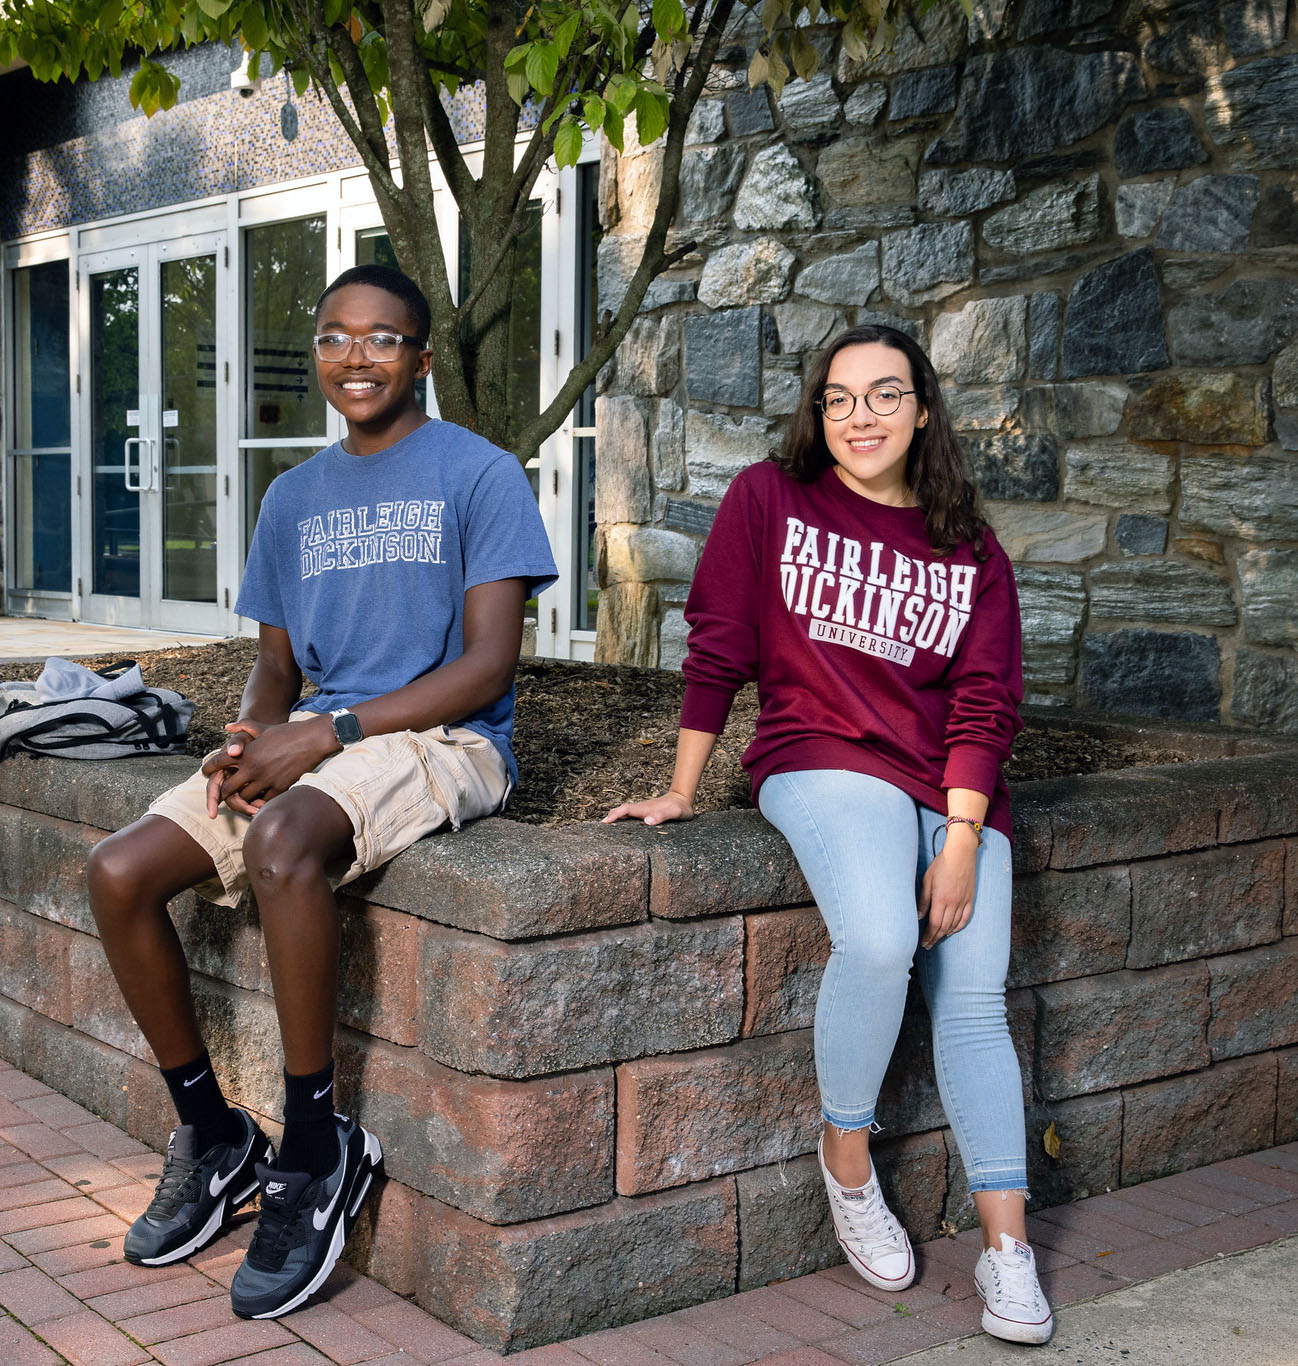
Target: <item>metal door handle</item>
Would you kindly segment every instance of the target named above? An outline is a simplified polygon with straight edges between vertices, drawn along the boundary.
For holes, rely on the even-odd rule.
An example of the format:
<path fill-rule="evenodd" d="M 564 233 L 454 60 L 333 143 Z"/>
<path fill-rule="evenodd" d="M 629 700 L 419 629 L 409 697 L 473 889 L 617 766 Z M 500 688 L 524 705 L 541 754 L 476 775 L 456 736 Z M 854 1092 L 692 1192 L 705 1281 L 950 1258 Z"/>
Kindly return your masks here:
<path fill-rule="evenodd" d="M 123 477 L 126 490 L 139 493 L 145 491 L 147 486 L 143 478 L 144 473 L 142 459 L 139 466 L 140 480 L 133 483 L 131 477 L 130 448 L 134 445 L 141 448 L 147 443 L 147 438 L 137 436 L 125 439 L 123 447 Z M 143 450 L 138 453 L 143 457 Z"/>

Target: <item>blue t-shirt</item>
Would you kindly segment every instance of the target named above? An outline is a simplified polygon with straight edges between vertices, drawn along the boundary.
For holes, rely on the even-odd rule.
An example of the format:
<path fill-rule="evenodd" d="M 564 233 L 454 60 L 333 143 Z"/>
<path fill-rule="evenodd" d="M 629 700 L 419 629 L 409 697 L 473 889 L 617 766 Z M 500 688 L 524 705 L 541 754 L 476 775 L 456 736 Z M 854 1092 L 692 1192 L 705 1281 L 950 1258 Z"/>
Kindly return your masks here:
<path fill-rule="evenodd" d="M 352 456 L 336 443 L 274 479 L 263 499 L 236 607 L 238 614 L 288 631 L 296 663 L 320 690 L 294 707 L 319 713 L 354 705 L 395 690 L 461 655 L 464 593 L 479 583 L 523 577 L 530 597 L 556 580 L 557 573 L 532 490 L 517 458 L 450 422 L 430 421 L 389 448 L 368 456 Z M 511 744 L 515 691 L 460 722 L 492 740 L 517 781 Z"/>

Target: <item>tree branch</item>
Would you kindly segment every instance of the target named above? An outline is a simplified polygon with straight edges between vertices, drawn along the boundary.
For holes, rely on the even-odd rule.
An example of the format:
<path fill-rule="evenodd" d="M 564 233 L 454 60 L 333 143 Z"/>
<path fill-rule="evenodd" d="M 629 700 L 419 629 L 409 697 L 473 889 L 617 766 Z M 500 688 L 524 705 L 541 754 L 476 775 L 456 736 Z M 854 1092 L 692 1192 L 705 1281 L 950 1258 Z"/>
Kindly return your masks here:
<path fill-rule="evenodd" d="M 361 92 L 359 100 L 345 62 L 339 57 L 357 112 L 355 117 L 336 86 L 327 58 L 321 61 L 310 37 L 315 29 L 328 48 L 330 42 L 330 31 L 324 23 L 322 6 L 315 0 L 308 5 L 296 0 L 287 0 L 287 8 L 300 35 L 299 52 L 318 87 L 323 91 L 335 115 L 360 155 L 363 163 L 376 184 L 383 182 L 395 193 L 396 187 L 391 175 L 389 151 L 372 95 L 361 71 Z M 348 38 L 351 58 L 359 70 L 360 62 Z"/>
<path fill-rule="evenodd" d="M 432 216 L 433 187 L 419 81 L 414 68 L 421 63 L 421 54 L 416 41 L 410 0 L 381 0 L 380 9 L 383 18 L 387 55 L 390 102 L 405 193 L 413 196 L 422 216 Z"/>
<path fill-rule="evenodd" d="M 571 370 L 551 402 L 519 432 L 515 439 L 515 454 L 526 460 L 572 411 L 572 407 L 622 343 L 652 281 L 669 266 L 691 252 L 693 245 L 666 251 L 667 232 L 675 216 L 680 190 L 680 155 L 685 149 L 685 130 L 704 87 L 734 9 L 735 0 L 717 0 L 708 10 L 708 21 L 688 72 L 677 71 L 663 154 L 663 177 L 659 197 L 642 254 L 615 318 L 597 330 L 589 351 Z"/>
<path fill-rule="evenodd" d="M 470 206 L 477 183 L 464 159 L 447 112 L 441 101 L 439 91 L 432 77 L 430 64 L 418 60 L 415 65 L 419 68 L 417 79 L 418 97 L 424 124 L 434 154 L 452 195 L 462 210 Z"/>
<path fill-rule="evenodd" d="M 714 62 L 736 0 L 716 0 L 708 13 L 707 23 L 687 75 L 684 69 L 677 72 L 665 145 L 659 199 L 642 255 L 615 317 L 607 325 L 599 327 L 588 354 L 575 365 L 551 403 L 516 435 L 515 449 L 520 458 L 528 458 L 566 418 L 584 390 L 620 345 L 637 313 L 651 281 L 671 263 L 688 253 L 688 247 L 665 251 L 666 236 L 676 212 L 679 189 L 679 171 L 686 127 Z"/>

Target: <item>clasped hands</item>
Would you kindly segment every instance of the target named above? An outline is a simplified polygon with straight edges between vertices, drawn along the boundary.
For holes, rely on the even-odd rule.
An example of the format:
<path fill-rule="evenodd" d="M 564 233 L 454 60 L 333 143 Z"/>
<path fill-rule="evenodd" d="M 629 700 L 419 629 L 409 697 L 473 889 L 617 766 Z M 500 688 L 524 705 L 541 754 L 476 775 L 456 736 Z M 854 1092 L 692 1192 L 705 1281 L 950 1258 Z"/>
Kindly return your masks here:
<path fill-rule="evenodd" d="M 322 745 L 318 726 L 309 722 L 270 724 L 242 718 L 223 727 L 230 737 L 222 748 L 207 755 L 200 770 L 207 778 L 207 815 L 215 819 L 222 802 L 232 811 L 252 818 L 269 801 L 288 789 L 305 773 L 315 768 L 337 745 Z"/>

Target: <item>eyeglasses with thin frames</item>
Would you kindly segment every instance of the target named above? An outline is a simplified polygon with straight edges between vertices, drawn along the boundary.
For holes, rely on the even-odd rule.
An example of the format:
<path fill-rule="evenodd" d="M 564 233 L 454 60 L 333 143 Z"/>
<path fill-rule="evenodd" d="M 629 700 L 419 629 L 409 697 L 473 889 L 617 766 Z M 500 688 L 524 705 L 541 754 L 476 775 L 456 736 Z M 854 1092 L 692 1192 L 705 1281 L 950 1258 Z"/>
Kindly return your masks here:
<path fill-rule="evenodd" d="M 827 389 L 817 402 L 825 416 L 831 421 L 845 421 L 855 412 L 858 399 L 863 399 L 868 409 L 878 416 L 887 416 L 897 412 L 905 395 L 917 393 L 915 389 L 905 390 L 887 384 L 875 386 L 859 396 L 844 389 Z"/>
<path fill-rule="evenodd" d="M 359 344 L 365 357 L 373 363 L 392 363 L 397 359 L 402 344 L 409 344 L 423 349 L 422 339 L 407 335 L 384 332 L 376 332 L 360 336 L 337 332 L 314 335 L 313 342 L 313 352 L 318 359 L 328 362 L 335 362 L 347 359 L 354 345 Z"/>

